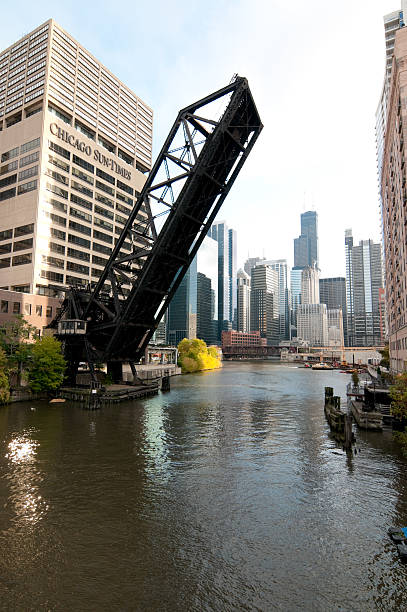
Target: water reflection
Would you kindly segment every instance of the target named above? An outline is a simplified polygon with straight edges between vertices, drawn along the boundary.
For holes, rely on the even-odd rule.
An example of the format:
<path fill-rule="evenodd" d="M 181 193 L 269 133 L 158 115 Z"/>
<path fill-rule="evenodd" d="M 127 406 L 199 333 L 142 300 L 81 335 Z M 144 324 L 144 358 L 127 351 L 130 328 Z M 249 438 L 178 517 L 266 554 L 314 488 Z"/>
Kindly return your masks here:
<path fill-rule="evenodd" d="M 15 513 L 11 521 L 20 527 L 26 523 L 36 524 L 40 519 L 44 518 L 48 509 L 48 505 L 40 493 L 40 487 L 43 477 L 37 466 L 36 458 L 37 450 L 39 445 L 38 441 L 34 438 L 35 430 L 31 429 L 18 433 L 13 434 L 12 438 L 7 447 L 8 452 L 4 455 L 9 463 L 9 467 L 6 478 L 10 489 L 9 503 Z"/>

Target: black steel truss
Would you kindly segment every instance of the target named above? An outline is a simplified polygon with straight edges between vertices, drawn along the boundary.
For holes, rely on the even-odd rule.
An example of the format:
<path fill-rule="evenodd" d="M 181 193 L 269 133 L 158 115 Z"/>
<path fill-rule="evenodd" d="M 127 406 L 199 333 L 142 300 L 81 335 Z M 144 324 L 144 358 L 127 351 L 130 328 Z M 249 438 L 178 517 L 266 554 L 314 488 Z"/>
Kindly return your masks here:
<path fill-rule="evenodd" d="M 95 287 L 88 290 L 73 288 L 68 291 L 60 317 L 87 320 L 87 333 L 82 342 L 72 339 L 69 349 L 71 360 L 118 361 L 133 361 L 139 359 L 163 315 L 261 131 L 262 125 L 246 79 L 237 76 L 229 85 L 180 111 L 119 238 Z M 223 103 L 224 109 L 219 119 L 214 117 L 214 103 Z"/>

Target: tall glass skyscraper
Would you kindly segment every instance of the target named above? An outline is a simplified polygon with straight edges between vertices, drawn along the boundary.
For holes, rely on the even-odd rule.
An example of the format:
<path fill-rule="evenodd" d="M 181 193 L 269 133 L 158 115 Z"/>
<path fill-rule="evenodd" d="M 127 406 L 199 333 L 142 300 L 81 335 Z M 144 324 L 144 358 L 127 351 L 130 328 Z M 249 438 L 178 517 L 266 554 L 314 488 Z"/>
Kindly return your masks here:
<path fill-rule="evenodd" d="M 301 215 L 301 235 L 294 240 L 294 267 L 304 267 L 316 265 L 318 267 L 319 260 L 318 257 L 318 217 L 316 211 L 307 211 Z"/>
<path fill-rule="evenodd" d="M 232 229 L 229 229 L 229 254 L 228 252 L 229 267 L 229 321 L 231 321 L 234 329 L 237 329 L 237 238 L 236 231 Z"/>
<path fill-rule="evenodd" d="M 236 306 L 236 234 L 235 230 L 229 229 L 224 220 L 212 225 L 207 235 L 218 242 L 218 340 L 220 340 L 222 331 L 230 329 L 235 318 Z"/>
<path fill-rule="evenodd" d="M 329 311 L 334 310 L 341 309 L 343 318 L 342 324 L 345 343 L 347 343 L 347 320 L 346 297 L 346 281 L 344 277 L 335 277 L 333 278 L 325 278 L 319 280 L 320 302 L 326 304 L 328 311 L 328 318 L 329 316 Z"/>
<path fill-rule="evenodd" d="M 278 276 L 279 290 L 278 289 L 279 303 L 279 340 L 290 340 L 290 303 L 289 298 L 290 294 L 289 289 L 289 273 L 286 259 L 281 259 L 277 260 L 263 261 L 264 264 L 269 266 L 277 272 Z"/>

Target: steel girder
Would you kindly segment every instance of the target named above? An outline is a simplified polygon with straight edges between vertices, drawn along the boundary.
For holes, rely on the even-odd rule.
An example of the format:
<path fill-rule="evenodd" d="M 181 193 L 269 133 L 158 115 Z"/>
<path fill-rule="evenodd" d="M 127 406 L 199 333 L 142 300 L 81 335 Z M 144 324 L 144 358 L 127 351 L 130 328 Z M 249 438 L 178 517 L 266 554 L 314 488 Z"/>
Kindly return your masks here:
<path fill-rule="evenodd" d="M 101 361 L 134 361 L 140 358 L 171 300 L 262 129 L 262 125 L 246 79 L 238 76 L 229 85 L 181 110 L 163 146 L 121 234 L 95 287 L 88 290 L 71 289 L 66 296 L 62 316 L 87 320 L 87 332 L 79 350 L 78 340 L 71 340 L 70 359 Z M 220 117 L 215 119 L 214 103 L 223 103 L 224 109 Z M 125 252 L 122 247 L 130 242 L 133 246 L 131 253 Z"/>

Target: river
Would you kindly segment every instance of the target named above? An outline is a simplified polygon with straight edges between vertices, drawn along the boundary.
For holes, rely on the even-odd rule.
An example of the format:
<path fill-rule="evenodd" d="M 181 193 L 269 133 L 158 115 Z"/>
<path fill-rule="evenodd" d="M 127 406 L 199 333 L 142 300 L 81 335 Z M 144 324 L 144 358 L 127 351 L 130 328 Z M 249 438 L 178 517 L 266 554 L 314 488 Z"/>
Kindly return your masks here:
<path fill-rule="evenodd" d="M 407 461 L 402 457 L 390 433 L 357 433 L 357 455 L 347 456 L 330 438 L 323 411 L 324 386 L 331 386 L 345 401 L 345 388 L 350 376 L 336 372 L 317 372 L 272 362 L 227 363 L 219 370 L 173 378 L 171 392 L 134 403 L 116 405 L 91 412 L 70 404 L 22 403 L 0 408 L 0 610 L 59 610 L 226 611 L 237 610 L 330 611 L 407 610 L 407 566 L 402 564 L 386 532 L 389 525 L 407 525 Z"/>

